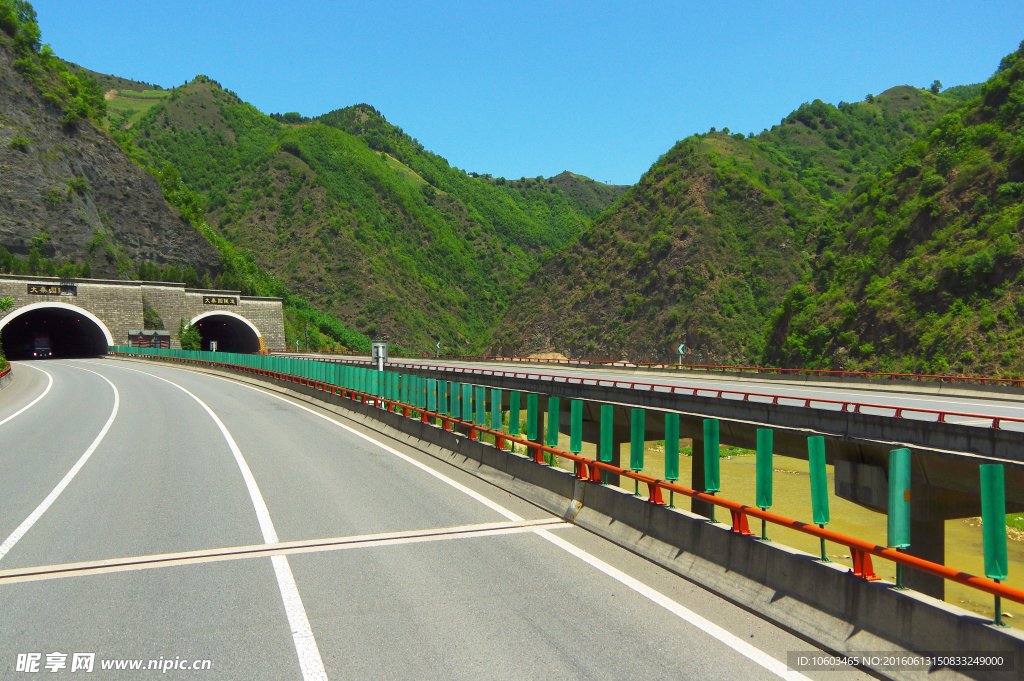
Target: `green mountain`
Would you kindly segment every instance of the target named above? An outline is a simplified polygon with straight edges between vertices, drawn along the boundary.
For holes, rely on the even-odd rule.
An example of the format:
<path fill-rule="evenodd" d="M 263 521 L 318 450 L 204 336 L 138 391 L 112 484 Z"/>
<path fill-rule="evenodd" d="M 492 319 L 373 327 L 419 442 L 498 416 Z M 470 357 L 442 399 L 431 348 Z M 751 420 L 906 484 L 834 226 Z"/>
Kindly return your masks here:
<path fill-rule="evenodd" d="M 590 224 L 589 216 L 611 204 L 617 196 L 615 188 L 574 199 L 552 182 L 533 180 L 521 187 L 454 168 L 365 105 L 341 109 L 312 120 L 293 115 L 269 117 L 202 75 L 189 84 L 166 91 L 141 92 L 157 100 L 149 108 L 111 116 L 111 127 L 142 164 L 162 169 L 199 196 L 207 220 L 218 236 L 250 256 L 255 264 L 316 309 L 365 334 L 387 334 L 411 349 L 432 350 L 437 340 L 449 351 L 465 352 L 482 347 L 495 320 L 508 304 L 509 297 L 546 252 L 565 246 Z M 124 92 L 110 100 L 113 112 Z M 328 336 L 337 334 L 316 324 Z"/>
<path fill-rule="evenodd" d="M 787 291 L 802 280 L 811 265 L 808 238 L 836 202 L 918 139 L 957 102 L 904 85 L 857 103 L 834 106 L 818 101 L 803 105 L 769 130 L 753 137 L 714 131 L 684 139 L 658 160 L 635 186 L 574 243 L 544 262 L 511 304 L 493 339 L 494 352 L 518 354 L 556 350 L 570 356 L 609 357 L 659 361 L 675 359 L 677 343 L 687 344 L 692 362 L 751 363 L 761 359 L 765 351 L 764 325 Z"/>
<path fill-rule="evenodd" d="M 198 284 L 203 276 L 216 278 L 222 270 L 218 251 L 165 202 L 161 186 L 153 176 L 132 163 L 113 140 L 97 126 L 107 114 L 102 88 L 92 79 L 70 68 L 42 44 L 34 12 L 28 3 L 0 0 L 0 249 L 0 272 L 76 277 L 81 276 L 124 278 L 134 276 L 139 264 L 145 262 L 176 272 L 179 279 L 187 272 L 190 283 Z"/>
<path fill-rule="evenodd" d="M 1021 317 L 1024 312 L 1024 255 L 1021 248 L 1024 210 L 1024 42 L 1019 50 L 1003 59 L 996 73 L 976 90 L 978 95 L 942 116 L 929 132 L 905 150 L 880 174 L 862 177 L 855 190 L 837 204 L 806 241 L 812 262 L 803 282 L 789 291 L 770 321 L 765 359 L 779 364 L 935 372 L 960 371 L 978 375 L 1021 375 L 1024 364 L 1020 351 Z"/>

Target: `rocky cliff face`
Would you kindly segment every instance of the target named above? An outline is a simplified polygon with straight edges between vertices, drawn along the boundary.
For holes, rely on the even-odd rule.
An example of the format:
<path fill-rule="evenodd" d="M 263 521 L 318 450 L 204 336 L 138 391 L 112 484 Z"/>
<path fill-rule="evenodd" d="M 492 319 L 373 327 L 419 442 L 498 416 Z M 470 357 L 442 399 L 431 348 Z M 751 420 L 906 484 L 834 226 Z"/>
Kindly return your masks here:
<path fill-rule="evenodd" d="M 34 247 L 58 266 L 70 262 L 89 263 L 92 277 L 127 278 L 141 261 L 151 261 L 160 264 L 190 264 L 201 274 L 219 272 L 219 255 L 213 246 L 165 203 L 159 183 L 150 174 L 133 164 L 114 140 L 87 119 L 64 125 L 60 106 L 48 100 L 19 73 L 14 63 L 17 58 L 6 41 L 0 42 L 0 245 L 15 255 L 27 255 Z"/>

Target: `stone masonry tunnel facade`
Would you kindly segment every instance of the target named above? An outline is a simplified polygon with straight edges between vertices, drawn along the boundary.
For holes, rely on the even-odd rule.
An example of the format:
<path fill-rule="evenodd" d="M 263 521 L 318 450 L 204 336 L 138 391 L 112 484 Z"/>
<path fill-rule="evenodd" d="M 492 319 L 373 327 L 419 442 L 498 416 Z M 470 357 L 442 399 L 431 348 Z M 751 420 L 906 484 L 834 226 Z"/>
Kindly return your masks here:
<path fill-rule="evenodd" d="M 144 308 L 148 307 L 159 316 L 165 329 L 171 333 L 171 347 L 180 348 L 177 332 L 181 318 L 196 325 L 204 339 L 204 350 L 210 339 L 218 340 L 218 349 L 250 352 L 283 349 L 285 342 L 282 302 L 280 298 L 244 296 L 237 291 L 223 291 L 187 288 L 180 283 L 86 279 L 67 279 L 18 275 L 0 275 L 0 298 L 14 298 L 14 308 L 0 318 L 0 333 L 23 333 L 19 325 L 33 323 L 35 329 L 52 329 L 56 337 L 70 324 L 79 324 L 91 330 L 91 346 L 95 353 L 106 351 L 99 344 L 129 345 L 129 331 L 145 329 Z M 54 337 L 54 347 L 60 347 L 60 338 Z M 48 328 L 40 325 L 47 322 L 52 323 Z"/>

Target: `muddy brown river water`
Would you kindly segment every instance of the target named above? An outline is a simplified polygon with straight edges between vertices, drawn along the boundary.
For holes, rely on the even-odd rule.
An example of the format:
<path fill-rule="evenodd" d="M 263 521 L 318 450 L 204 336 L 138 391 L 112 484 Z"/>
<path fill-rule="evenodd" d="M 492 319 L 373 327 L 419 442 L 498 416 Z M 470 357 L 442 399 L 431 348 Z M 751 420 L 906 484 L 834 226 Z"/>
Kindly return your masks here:
<path fill-rule="evenodd" d="M 797 520 L 810 521 L 812 516 L 808 461 L 779 456 L 775 456 L 772 512 Z M 946 521 L 946 565 L 979 576 L 984 576 L 981 522 L 957 519 Z M 882 545 L 886 543 L 887 527 L 886 516 L 863 508 L 833 495 L 829 499 L 831 522 L 828 529 Z M 755 502 L 755 455 L 751 454 L 723 457 L 720 462 L 721 496 L 734 501 L 751 504 Z M 990 595 L 947 581 L 945 601 L 988 617 L 993 617 L 993 600 Z M 820 554 L 819 540 L 790 529 L 768 525 L 768 538 L 816 556 Z M 1024 590 L 1024 543 L 1011 537 L 1008 541 L 1008 577 L 1004 583 Z M 655 443 L 647 443 L 643 473 L 659 478 L 664 477 L 664 448 Z M 1024 629 L 1024 606 L 1004 600 L 1003 609 L 1011 626 Z M 828 542 L 827 552 L 832 561 L 852 567 L 848 548 Z M 895 581 L 895 564 L 883 559 L 873 558 L 875 572 L 884 580 Z M 681 485 L 690 486 L 690 459 L 681 456 L 680 465 Z M 582 456 L 595 458 L 595 446 L 584 442 Z M 834 467 L 828 466 L 829 489 L 834 491 Z M 569 450 L 569 438 L 563 435 L 559 442 L 559 449 Z M 761 523 L 751 518 L 751 530 L 759 534 Z M 623 464 L 628 466 L 628 444 L 623 447 Z M 677 499 L 677 505 L 689 509 L 689 499 Z M 728 513 L 721 511 L 721 515 L 728 519 Z M 562 466 L 571 470 L 563 461 Z"/>

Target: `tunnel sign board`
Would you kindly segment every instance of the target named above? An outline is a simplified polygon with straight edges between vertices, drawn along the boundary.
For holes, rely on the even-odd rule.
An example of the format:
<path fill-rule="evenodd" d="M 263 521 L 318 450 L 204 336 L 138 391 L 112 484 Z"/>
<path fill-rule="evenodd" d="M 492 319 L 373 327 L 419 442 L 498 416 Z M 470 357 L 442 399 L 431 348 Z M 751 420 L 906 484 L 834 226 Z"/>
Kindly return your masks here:
<path fill-rule="evenodd" d="M 68 295 L 77 296 L 77 285 L 71 284 L 27 284 L 27 293 L 31 295 Z"/>
<path fill-rule="evenodd" d="M 238 305 L 238 297 L 231 297 L 208 295 L 203 295 L 203 305 Z"/>

